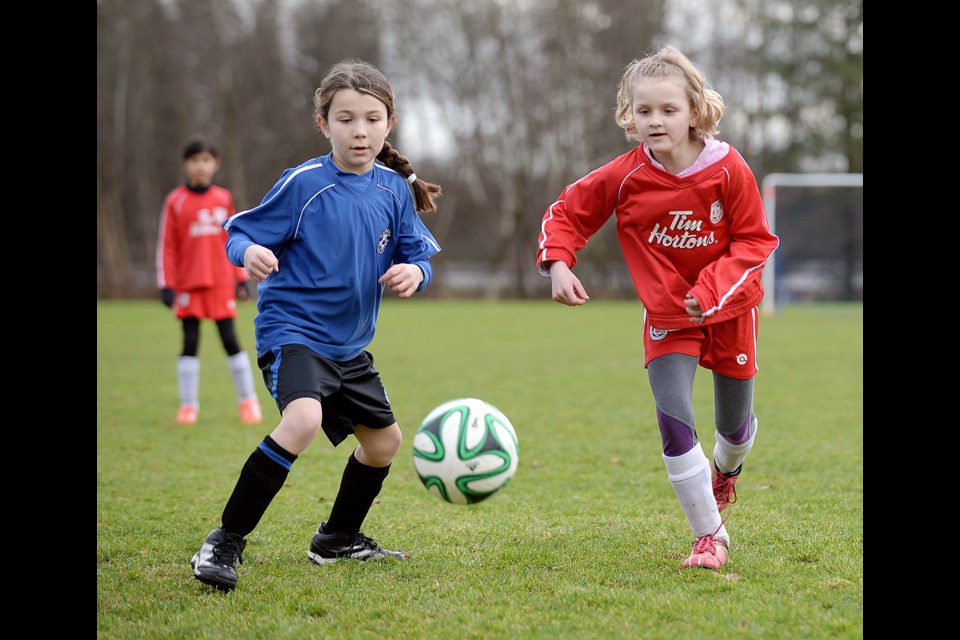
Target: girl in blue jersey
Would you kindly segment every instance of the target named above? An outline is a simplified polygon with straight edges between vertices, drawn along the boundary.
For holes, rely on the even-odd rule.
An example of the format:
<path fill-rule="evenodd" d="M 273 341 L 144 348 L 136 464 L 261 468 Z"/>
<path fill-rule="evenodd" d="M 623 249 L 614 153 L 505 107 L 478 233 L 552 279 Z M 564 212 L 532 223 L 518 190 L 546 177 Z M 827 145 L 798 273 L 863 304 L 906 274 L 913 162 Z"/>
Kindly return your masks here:
<path fill-rule="evenodd" d="M 306 555 L 318 565 L 347 559 L 405 558 L 403 552 L 387 550 L 359 531 L 401 445 L 402 436 L 367 345 L 372 341 L 385 286 L 404 299 L 427 287 L 432 279 L 431 257 L 441 249 L 416 212 L 432 212 L 441 187 L 418 179 L 406 157 L 399 155 L 385 139 L 397 122 L 392 88 L 380 70 L 360 60 L 345 60 L 330 68 L 315 95 L 315 120 L 333 151 L 286 171 L 257 207 L 233 216 L 223 224 L 229 235 L 226 250 L 229 259 L 258 281 L 258 315 L 255 322 L 259 367 L 282 416 L 279 424 L 249 456 L 221 516 L 222 527 L 212 530 L 191 562 L 197 580 L 227 591 L 237 585 L 236 564 L 251 533 L 284 482 L 294 461 L 322 430 L 334 447 L 352 434 L 359 443 L 348 459 L 328 520 L 319 524 Z"/>

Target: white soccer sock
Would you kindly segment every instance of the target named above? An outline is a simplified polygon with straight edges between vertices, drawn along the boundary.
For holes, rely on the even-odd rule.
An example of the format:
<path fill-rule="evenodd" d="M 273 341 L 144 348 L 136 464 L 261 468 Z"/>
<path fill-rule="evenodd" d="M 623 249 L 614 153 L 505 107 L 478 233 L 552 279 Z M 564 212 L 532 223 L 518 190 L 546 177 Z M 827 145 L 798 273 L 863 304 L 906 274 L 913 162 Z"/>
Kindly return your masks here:
<path fill-rule="evenodd" d="M 710 463 L 703 452 L 701 445 L 697 442 L 691 450 L 680 456 L 671 457 L 663 456 L 668 475 L 694 536 L 698 538 L 708 535 L 723 539 L 729 543 L 729 537 L 722 522 L 713 493 L 712 487 Z"/>
<path fill-rule="evenodd" d="M 719 471 L 729 473 L 738 469 L 753 446 L 758 426 L 758 422 L 755 415 L 752 420 L 751 428 L 752 432 L 748 440 L 741 444 L 734 444 L 730 442 L 718 432 L 714 432 L 716 437 L 714 452 L 714 463 Z"/>
<path fill-rule="evenodd" d="M 238 401 L 243 401 L 257 398 L 253 385 L 252 372 L 251 366 L 246 352 L 242 351 L 228 357 L 228 363 L 237 391 L 238 397 Z"/>
<path fill-rule="evenodd" d="M 198 409 L 199 409 L 199 400 L 200 360 L 194 356 L 180 356 L 178 363 L 178 376 L 180 400 L 181 406 L 189 404 Z"/>

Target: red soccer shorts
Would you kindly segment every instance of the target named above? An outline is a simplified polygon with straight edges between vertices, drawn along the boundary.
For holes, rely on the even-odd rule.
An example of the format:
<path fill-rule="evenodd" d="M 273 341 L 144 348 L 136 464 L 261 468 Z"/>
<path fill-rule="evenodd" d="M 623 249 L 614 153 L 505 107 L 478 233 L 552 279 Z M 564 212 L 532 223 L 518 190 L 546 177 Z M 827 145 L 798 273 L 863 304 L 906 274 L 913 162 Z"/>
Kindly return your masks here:
<path fill-rule="evenodd" d="M 756 357 L 759 315 L 757 307 L 735 318 L 717 324 L 702 326 L 692 324 L 691 328 L 672 330 L 662 330 L 651 326 L 645 313 L 644 318 L 644 337 L 645 367 L 655 358 L 672 353 L 679 353 L 697 357 L 700 366 L 724 376 L 737 379 L 752 379 L 758 370 Z"/>
<path fill-rule="evenodd" d="M 178 291 L 175 300 L 176 317 L 180 319 L 191 317 L 202 319 L 211 319 L 215 321 L 237 317 L 235 290 L 235 285 L 222 286 L 188 291 Z"/>

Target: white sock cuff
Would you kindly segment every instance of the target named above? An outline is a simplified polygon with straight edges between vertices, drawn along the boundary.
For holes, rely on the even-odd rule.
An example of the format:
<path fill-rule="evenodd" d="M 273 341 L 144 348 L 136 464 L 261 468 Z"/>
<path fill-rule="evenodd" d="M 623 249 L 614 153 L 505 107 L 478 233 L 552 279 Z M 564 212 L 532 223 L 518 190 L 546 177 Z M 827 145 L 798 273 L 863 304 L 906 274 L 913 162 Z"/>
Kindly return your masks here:
<path fill-rule="evenodd" d="M 200 359 L 195 356 L 180 356 L 178 363 L 179 370 L 183 372 L 198 372 L 200 369 Z"/>
<path fill-rule="evenodd" d="M 228 362 L 231 366 L 238 363 L 242 365 L 244 363 L 248 363 L 248 357 L 246 351 L 241 351 L 228 357 Z"/>
<path fill-rule="evenodd" d="M 716 433 L 716 438 L 717 446 L 730 456 L 737 457 L 744 455 L 752 448 L 754 441 L 755 434 L 745 442 L 740 444 L 734 444 L 728 441 L 725 437 L 718 433 Z"/>
<path fill-rule="evenodd" d="M 717 445 L 723 449 L 727 453 L 731 456 L 738 457 L 744 455 L 750 451 L 754 443 L 758 428 L 758 424 L 755 417 L 753 423 L 753 433 L 748 440 L 740 444 L 731 443 L 727 438 L 718 432 L 715 432 L 716 440 Z"/>
<path fill-rule="evenodd" d="M 685 480 L 694 476 L 709 467 L 709 460 L 705 455 L 700 444 L 697 442 L 691 450 L 680 456 L 671 457 L 664 455 L 663 457 L 670 481 L 675 482 Z"/>

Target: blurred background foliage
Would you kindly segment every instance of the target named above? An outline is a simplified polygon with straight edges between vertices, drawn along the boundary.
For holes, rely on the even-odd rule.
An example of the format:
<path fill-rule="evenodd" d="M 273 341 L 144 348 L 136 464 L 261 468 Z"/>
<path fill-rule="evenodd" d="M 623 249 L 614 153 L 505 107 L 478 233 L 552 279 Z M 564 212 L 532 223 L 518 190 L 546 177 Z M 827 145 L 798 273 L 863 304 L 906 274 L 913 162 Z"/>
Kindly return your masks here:
<path fill-rule="evenodd" d="M 326 68 L 344 57 L 360 57 L 382 68 L 398 95 L 399 126 L 390 138 L 423 178 L 443 185 L 440 212 L 423 216 L 443 247 L 430 296 L 482 296 L 490 299 L 540 297 L 550 286 L 534 269 L 537 233 L 543 213 L 565 185 L 631 148 L 613 119 L 617 85 L 627 63 L 669 43 L 697 62 L 728 105 L 719 136 L 741 150 L 759 180 L 773 172 L 859 172 L 863 169 L 863 0 L 196 0 L 98 0 L 97 299 L 155 296 L 154 255 L 163 196 L 183 180 L 179 153 L 194 134 L 210 135 L 220 146 L 222 166 L 216 182 L 232 190 L 239 211 L 256 205 L 285 169 L 330 150 L 313 123 L 313 96 Z M 612 226 L 608 223 L 584 251 L 596 295 L 633 296 Z M 857 236 L 860 290 L 843 294 L 862 297 L 862 188 L 856 210 L 831 231 L 818 224 L 794 225 L 796 246 L 816 246 L 822 234 L 847 233 Z"/>

